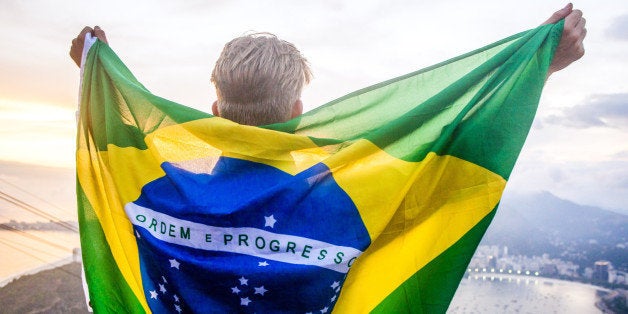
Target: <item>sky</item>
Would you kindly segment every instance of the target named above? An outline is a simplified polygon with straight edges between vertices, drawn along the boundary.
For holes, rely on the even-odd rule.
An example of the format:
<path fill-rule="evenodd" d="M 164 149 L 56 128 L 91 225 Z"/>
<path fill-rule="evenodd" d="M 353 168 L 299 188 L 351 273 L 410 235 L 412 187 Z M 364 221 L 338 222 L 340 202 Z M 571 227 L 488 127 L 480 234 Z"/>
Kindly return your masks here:
<path fill-rule="evenodd" d="M 145 86 L 155 94 L 207 112 L 216 97 L 209 74 L 225 42 L 250 31 L 270 32 L 295 44 L 311 63 L 315 79 L 305 90 L 302 98 L 307 111 L 350 92 L 448 59 L 540 24 L 568 2 L 551 0 L 513 1 L 484 0 L 470 1 L 242 1 L 77 1 L 1 0 L 0 8 L 0 162 L 9 165 L 13 162 L 68 168 L 74 166 L 75 118 L 80 71 L 68 56 L 71 41 L 85 25 L 100 25 L 106 32 L 111 46 Z M 573 3 L 583 11 L 587 22 L 586 54 L 582 59 L 550 78 L 545 88 L 535 122 L 508 185 L 507 192 L 547 191 L 577 203 L 601 207 L 628 214 L 628 3 L 624 0 L 588 0 Z M 0 172 L 0 179 L 25 184 L 34 189 L 45 190 L 45 186 L 36 184 L 39 168 L 22 167 L 28 180 L 13 172 Z M 71 185 L 65 193 L 73 193 Z"/>

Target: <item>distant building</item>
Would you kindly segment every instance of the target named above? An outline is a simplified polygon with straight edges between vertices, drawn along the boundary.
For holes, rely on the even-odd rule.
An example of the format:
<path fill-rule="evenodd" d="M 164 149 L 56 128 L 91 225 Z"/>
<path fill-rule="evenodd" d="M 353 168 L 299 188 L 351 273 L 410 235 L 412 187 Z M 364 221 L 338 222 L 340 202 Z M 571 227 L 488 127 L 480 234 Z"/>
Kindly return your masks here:
<path fill-rule="evenodd" d="M 540 269 L 540 273 L 546 276 L 554 276 L 558 274 L 558 269 L 556 265 L 555 264 L 545 263 L 547 264 L 543 264 Z"/>
<path fill-rule="evenodd" d="M 493 269 L 497 268 L 497 258 L 494 256 L 488 256 L 488 267 Z"/>
<path fill-rule="evenodd" d="M 618 271 L 617 270 L 615 280 L 614 282 L 618 284 L 628 284 L 627 277 L 627 273 Z"/>
<path fill-rule="evenodd" d="M 609 261 L 605 261 L 601 260 L 603 261 L 595 261 L 593 269 L 592 276 L 591 278 L 593 282 L 608 283 L 609 281 L 609 277 L 610 263 Z"/>
<path fill-rule="evenodd" d="M 496 257 L 499 256 L 499 251 L 500 251 L 498 246 L 497 245 L 493 245 L 490 247 L 490 251 L 489 255 Z"/>

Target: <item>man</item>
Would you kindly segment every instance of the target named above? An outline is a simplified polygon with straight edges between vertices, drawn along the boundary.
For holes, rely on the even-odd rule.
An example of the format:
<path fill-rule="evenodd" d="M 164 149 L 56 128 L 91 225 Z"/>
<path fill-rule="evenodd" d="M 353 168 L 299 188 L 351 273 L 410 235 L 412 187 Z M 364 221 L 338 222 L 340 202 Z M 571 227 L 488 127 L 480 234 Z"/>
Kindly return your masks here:
<path fill-rule="evenodd" d="M 292 44 L 282 41 L 271 35 L 265 34 L 257 34 L 234 39 L 226 45 L 212 73 L 212 80 L 216 86 L 218 99 L 214 104 L 212 109 L 214 114 L 243 124 L 260 125 L 285 121 L 300 115 L 303 107 L 300 98 L 302 87 L 309 82 L 311 75 L 306 61 Z M 255 198 L 251 201 L 245 197 L 241 197 L 247 205 L 239 205 L 233 207 L 250 209 L 250 212 L 257 213 L 269 209 L 268 215 L 264 213 L 264 227 L 269 229 L 254 228 L 265 232 L 272 229 L 273 233 L 295 235 L 291 232 L 281 233 L 275 219 L 277 210 L 291 214 L 300 210 L 304 212 L 313 209 L 317 210 L 323 208 L 327 212 L 333 209 L 328 204 L 337 204 L 339 209 L 350 209 L 354 214 L 353 207 L 343 205 L 335 201 L 328 201 L 335 191 L 339 191 L 339 195 L 346 196 L 346 191 L 339 188 L 335 190 L 324 190 L 321 196 L 313 197 L 306 201 L 318 200 L 314 203 L 300 202 L 307 197 L 295 197 L 298 201 L 291 200 L 282 196 L 295 194 L 300 195 L 308 195 L 314 192 L 309 189 L 313 182 L 325 179 L 330 179 L 324 182 L 326 186 L 336 187 L 334 178 L 348 177 L 355 178 L 359 171 L 339 171 L 333 174 L 331 169 L 344 168 L 344 163 L 319 164 L 320 170 L 310 166 L 311 172 L 301 172 L 299 178 L 295 180 L 291 177 L 284 181 L 275 177 L 286 175 L 272 168 L 273 177 L 264 172 L 272 167 L 266 164 L 249 162 L 243 159 L 231 158 L 226 154 L 212 160 L 217 160 L 216 164 L 212 164 L 212 173 L 213 179 L 221 175 L 220 186 L 220 192 L 216 188 L 219 184 L 213 185 L 199 185 L 202 191 L 218 191 L 214 193 L 224 198 L 212 197 L 211 201 L 217 203 L 207 207 L 223 208 L 222 205 L 232 199 L 236 202 L 240 202 L 240 187 L 253 185 L 257 182 L 263 186 L 272 188 L 272 197 L 268 197 L 265 193 L 258 193 L 263 196 Z M 326 304 L 333 304 L 337 299 L 338 288 L 348 270 L 336 271 L 317 269 L 316 273 L 307 271 L 307 277 L 296 276 L 273 276 L 275 287 L 291 287 L 291 289 L 275 289 L 277 297 L 285 292 L 286 300 L 291 299 L 289 306 L 293 309 L 301 309 L 306 306 L 311 309 L 321 304 L 320 311 L 327 311 Z M 204 302 L 209 299 L 216 300 L 227 308 L 234 305 L 231 309 L 236 309 L 240 300 L 239 306 L 248 306 L 251 301 L 248 296 L 240 295 L 241 289 L 236 286 L 228 287 L 231 289 L 213 290 L 219 288 L 215 285 L 205 285 L 210 279 L 219 282 L 216 278 L 222 278 L 226 280 L 234 279 L 225 275 L 234 273 L 233 269 L 225 270 L 226 266 L 237 270 L 249 268 L 240 267 L 246 263 L 235 262 L 235 259 L 243 258 L 248 260 L 249 254 L 228 255 L 231 262 L 213 263 L 217 260 L 225 261 L 225 259 L 216 258 L 220 253 L 211 252 L 211 257 L 195 265 L 188 265 L 190 272 L 182 272 L 186 275 L 200 277 L 199 283 L 204 288 L 194 290 L 203 292 L 196 295 L 188 294 L 191 304 L 199 307 L 212 302 Z M 562 18 L 566 18 L 562 39 L 558 45 L 557 52 L 551 65 L 549 73 L 560 70 L 581 57 L 584 52 L 582 45 L 582 41 L 586 33 L 584 26 L 585 22 L 580 11 L 571 10 L 573 6 L 569 5 L 554 14 L 546 23 L 554 23 Z M 146 274 L 158 274 L 156 279 L 143 278 L 141 282 L 146 283 L 142 291 L 145 295 L 137 297 L 148 301 L 157 300 L 158 291 L 165 293 L 167 289 L 163 285 L 168 281 L 173 282 L 172 277 L 162 275 L 172 268 L 179 270 L 179 263 L 176 258 L 171 258 L 163 248 L 171 248 L 168 244 L 163 247 L 155 246 L 151 249 L 139 248 L 142 261 L 163 259 L 163 264 L 156 263 L 144 264 L 143 269 Z M 336 215 L 329 215 L 330 219 L 319 219 L 318 223 L 325 224 L 310 228 L 321 233 L 332 233 L 331 223 L 342 220 L 343 224 L 336 229 L 337 233 L 352 238 L 350 247 L 362 249 L 371 238 L 365 233 L 369 230 L 362 228 L 364 220 L 360 220 L 358 224 L 344 224 L 345 221 L 353 217 L 362 219 L 362 217 L 346 215 L 341 212 Z M 144 195 L 146 199 L 151 199 L 150 192 L 159 195 L 170 195 L 168 191 L 174 191 L 178 188 L 172 184 L 170 179 L 186 177 L 185 182 L 194 177 L 196 173 L 181 170 L 180 175 L 174 173 L 183 168 L 173 167 L 166 164 L 163 168 L 171 174 L 153 182 L 150 188 L 146 186 Z M 105 33 L 97 26 L 95 29 L 85 28 L 74 41 L 70 54 L 79 65 L 84 37 L 88 32 L 106 42 Z M 314 260 L 310 245 L 303 243 L 301 252 L 295 250 L 297 239 L 295 242 L 287 241 L 283 251 L 310 260 Z M 339 252 L 335 255 L 338 259 L 327 258 L 328 265 L 338 265 L 343 261 L 342 257 L 351 256 L 355 257 L 344 261 L 352 261 L 342 265 L 348 268 L 359 252 L 352 250 L 354 253 L 346 254 Z M 365 191 L 361 181 L 357 189 L 367 198 L 375 198 L 375 189 Z M 249 247 L 249 234 L 240 234 L 238 238 L 238 246 Z M 444 156 L 441 162 L 435 158 L 430 163 L 436 166 L 429 169 L 440 169 L 437 165 L 450 163 L 453 159 Z M 303 230 L 317 223 L 313 220 L 301 219 L 302 216 L 294 214 L 293 222 L 301 220 L 307 224 Z M 385 172 L 389 173 L 398 170 L 399 163 L 395 163 L 394 167 L 398 169 L 386 168 L 374 173 L 373 177 Z M 216 224 L 221 224 L 228 219 L 223 218 L 224 213 L 221 209 L 215 220 Z M 399 176 L 399 182 L 413 182 L 402 178 L 411 177 L 410 173 L 415 170 L 410 170 Z M 270 286 L 255 287 L 257 295 L 264 295 Z M 306 290 L 310 287 L 305 287 L 301 290 L 296 290 L 299 282 L 307 282 L 313 291 Z M 293 297 L 305 290 L 310 297 L 305 300 Z M 265 260 L 257 263 L 251 263 L 252 268 L 269 266 Z M 92 284 L 99 280 L 94 275 L 99 273 L 93 269 L 89 272 Z M 325 260 L 328 252 L 321 249 L 316 260 Z M 187 200 L 177 199 L 168 200 L 167 204 L 184 204 Z M 249 286 L 247 278 L 243 276 L 238 279 L 240 286 Z M 188 212 L 192 214 L 206 214 L 195 207 L 190 207 Z M 360 229 L 353 232 L 346 232 L 347 226 L 358 225 Z M 540 89 L 539 77 L 543 79 L 544 73 L 536 72 L 535 81 Z M 260 236 L 256 238 L 264 242 L 256 243 L 257 248 L 266 247 L 264 238 Z M 363 163 L 368 163 L 368 167 L 374 167 L 378 164 L 373 159 L 368 159 Z M 361 273 L 359 268 L 354 268 L 353 274 L 357 273 L 360 279 L 368 277 Z M 225 246 L 233 240 L 230 235 L 222 237 Z M 99 291 L 97 286 L 92 286 L 92 293 L 104 294 L 108 291 Z M 381 186 L 391 186 L 388 181 L 382 179 L 382 185 L 373 185 L 381 190 Z M 222 186 L 223 178 L 227 178 L 235 184 Z M 364 147 L 373 147 L 365 141 L 363 147 L 358 144 L 353 146 L 357 150 Z M 365 209 L 379 208 L 372 203 L 366 203 Z M 110 300 L 104 297 L 94 302 L 102 304 Z M 245 168 L 236 166 L 244 163 L 251 171 L 239 171 Z M 177 247 L 171 252 L 182 253 L 186 249 Z M 219 298 L 225 294 L 235 297 L 228 300 Z M 145 217 L 144 215 L 132 214 L 127 213 L 127 217 Z M 206 198 L 203 193 L 197 193 L 195 189 L 191 194 Z M 142 202 L 143 199 L 138 201 L 139 206 L 154 207 Z M 112 145 L 111 156 L 115 156 L 117 149 Z M 137 233 L 137 238 L 145 239 L 149 237 Z M 434 286 L 439 283 L 434 280 L 429 280 L 429 284 Z M 277 188 L 272 182 L 281 182 L 281 188 Z M 102 204 L 100 208 L 109 209 L 109 204 Z M 141 228 L 140 232 L 150 232 L 149 228 Z M 263 142 L 259 146 L 265 149 L 268 142 Z M 281 147 L 287 146 L 285 142 L 277 141 Z M 85 172 L 84 177 L 92 177 L 91 172 Z M 479 176 L 487 178 L 486 172 L 481 172 Z M 360 286 L 360 281 L 354 281 L 354 287 Z M 441 186 L 434 186 L 434 190 L 441 191 Z M 456 168 L 452 168 L 452 173 L 456 173 L 456 177 L 462 177 L 455 172 Z M 240 180 L 232 179 L 238 175 L 244 179 Z M 301 267 L 300 264 L 291 264 L 291 267 Z M 313 239 L 322 239 L 318 233 Z M 232 123 L 226 123 L 230 128 L 235 127 Z M 365 123 L 361 119 L 355 126 Z M 140 240 L 145 241 L 147 248 L 151 244 L 146 240 Z M 404 208 L 401 213 L 411 213 Z M 417 163 L 412 163 L 412 167 L 419 167 Z M 387 201 L 379 201 L 380 204 L 387 204 Z M 526 88 L 523 93 L 527 93 L 531 90 Z M 216 124 L 225 123 L 220 119 Z M 314 185 L 321 188 L 323 183 Z M 486 206 L 489 211 L 494 206 Z M 243 216 L 249 213 L 242 210 Z M 130 210 L 140 208 L 131 206 Z M 282 136 L 276 133 L 270 136 Z M 375 285 L 371 284 L 363 286 L 371 287 Z M 288 306 L 282 302 L 282 308 Z M 460 185 L 461 190 L 467 185 Z M 164 185 L 164 190 L 157 188 Z M 370 156 L 376 154 L 366 152 Z M 308 204 L 308 206 L 298 206 L 302 204 Z M 209 266 L 213 268 L 205 272 Z M 301 181 L 302 185 L 294 184 Z M 235 132 L 233 133 L 237 137 L 239 133 Z M 365 257 L 368 262 L 368 252 Z M 263 273 L 267 276 L 273 273 Z M 327 288 L 323 294 L 322 288 Z M 241 252 L 236 249 L 232 252 Z M 185 235 L 190 235 L 189 230 Z M 424 203 L 430 203 L 429 199 Z M 358 294 L 360 298 L 364 294 Z M 275 248 L 270 251 L 276 252 Z M 183 143 L 178 141 L 177 145 Z M 371 218 L 370 222 L 376 220 Z M 324 199 L 322 203 L 318 201 Z M 203 206 L 208 206 L 205 202 Z M 292 193 L 283 193 L 287 191 Z M 178 302 L 175 306 L 179 306 Z"/>
<path fill-rule="evenodd" d="M 142 107 L 130 97 L 118 106 L 106 101 L 116 89 L 100 94 L 102 80 L 85 80 L 91 99 L 83 104 L 77 163 L 81 200 L 82 229 L 85 243 L 100 243 L 104 245 L 84 246 L 92 299 L 97 310 L 110 309 L 110 304 L 137 307 L 136 301 L 146 303 L 146 308 L 180 310 L 184 301 L 198 310 L 235 312 L 245 308 L 269 313 L 276 309 L 326 312 L 340 300 L 340 307 L 363 306 L 365 312 L 381 304 L 405 305 L 406 293 L 412 293 L 411 302 L 444 309 L 453 290 L 449 279 L 460 279 L 464 258 L 475 248 L 482 221 L 488 221 L 496 206 L 500 189 L 487 189 L 492 185 L 504 186 L 509 171 L 492 165 L 514 164 L 515 154 L 499 158 L 471 140 L 450 147 L 451 152 L 435 147 L 429 151 L 410 150 L 402 155 L 427 154 L 422 160 L 401 160 L 392 155 L 402 149 L 421 146 L 420 140 L 409 144 L 376 146 L 401 129 L 397 123 L 380 124 L 391 132 L 379 133 L 355 142 L 351 136 L 336 137 L 349 146 L 320 163 L 317 156 L 297 167 L 303 148 L 317 147 L 309 138 L 257 128 L 242 128 L 221 119 L 193 120 L 184 127 L 188 133 L 204 136 L 205 126 L 220 130 L 207 136 L 217 143 L 198 146 L 181 138 L 179 127 L 165 126 L 144 133 L 145 120 L 132 121 L 116 113 Z M 266 33 L 237 38 L 226 45 L 211 76 L 219 97 L 213 108 L 214 114 L 243 124 L 260 125 L 285 121 L 302 114 L 301 89 L 311 79 L 307 62 L 293 45 Z M 586 33 L 581 13 L 569 5 L 555 13 L 546 23 L 566 18 L 563 35 L 549 72 L 559 71 L 583 55 L 582 41 Z M 510 112 L 524 111 L 527 93 L 532 102 L 541 89 L 550 57 L 545 45 L 542 68 L 532 61 L 533 80 L 507 73 L 511 81 L 524 80 L 517 90 L 517 101 L 484 103 L 489 110 L 478 110 L 477 117 L 496 108 L 503 109 L 498 126 L 514 121 L 531 122 L 533 114 L 514 114 L 528 118 L 511 120 Z M 183 164 L 146 156 L 160 156 L 165 150 L 130 146 L 120 137 L 151 145 L 168 137 L 179 152 L 211 151 Z M 84 37 L 88 32 L 106 42 L 105 33 L 99 28 L 85 28 L 74 41 L 70 54 L 79 65 Z M 169 242 L 175 235 L 175 225 L 191 223 L 219 231 L 196 232 L 181 228 L 180 239 L 190 239 L 191 234 L 205 235 L 197 241 Z M 123 188 L 131 181 L 140 181 L 130 202 L 112 194 L 118 204 L 100 195 Z M 486 163 L 470 163 L 453 149 L 466 152 L 478 146 L 492 158 Z M 355 118 L 348 128 L 370 127 L 383 116 L 375 113 L 370 121 Z M 375 255 L 393 256 L 381 268 L 368 268 Z M 144 176 L 145 163 L 166 173 L 159 178 Z M 491 129 L 471 124 L 459 123 L 461 132 L 473 129 L 488 135 Z M 486 200 L 463 211 L 460 194 L 471 200 Z M 493 151 L 506 151 L 499 136 L 510 136 L 514 131 L 497 134 Z M 185 245 L 218 244 L 220 248 L 186 250 Z M 456 239 L 472 242 L 464 251 L 452 248 Z M 436 270 L 417 265 L 432 261 L 447 266 Z M 93 218 L 97 213 L 121 218 L 112 222 Z M 342 119 L 331 119 L 324 124 L 331 129 L 340 127 Z M 164 228 L 158 231 L 155 217 L 145 226 L 148 215 L 158 215 Z M 108 82 L 101 67 L 86 70 Z M 120 127 L 126 128 L 110 138 L 101 131 Z M 403 126 L 416 127 L 421 119 L 404 119 Z M 464 233 L 461 238 L 445 232 L 432 236 L 447 228 Z M 246 226 L 246 230 L 236 236 L 228 228 Z M 390 234 L 408 245 L 400 246 L 388 241 Z M 408 91 L 414 95 L 430 88 L 429 84 Z M 127 252 L 139 255 L 140 263 L 126 259 Z M 117 123 L 100 125 L 109 113 Z M 299 170 L 294 176 L 283 169 L 280 164 Z M 342 298 L 338 296 L 346 277 L 349 282 Z M 437 210 L 451 205 L 456 215 Z M 424 280 L 404 281 L 418 273 Z M 184 107 L 167 106 L 173 112 L 185 111 Z M 361 255 L 372 242 L 375 250 Z M 450 139 L 449 130 L 444 130 L 441 139 Z M 475 131 L 468 131 L 466 138 L 477 138 Z M 399 272 L 388 273 L 384 268 L 399 268 Z M 467 215 L 473 219 L 442 218 Z M 242 136 L 241 130 L 250 131 L 254 136 Z M 165 285 L 181 280 L 185 285 Z M 136 232 L 127 232 L 131 221 Z M 303 146 L 291 140 L 305 139 Z M 437 192 L 425 194 L 423 187 Z M 103 239 L 100 229 L 112 240 Z M 175 214 L 172 207 L 185 209 Z M 125 286 L 133 293 L 121 293 Z M 167 232 L 165 220 L 172 221 Z M 377 290 L 386 281 L 388 288 Z M 550 26 L 553 35 L 560 30 Z M 439 254 L 439 260 L 426 254 Z M 358 255 L 362 261 L 352 265 Z M 103 48 L 103 57 L 111 51 Z M 472 121 L 496 121 L 478 118 Z M 423 136 L 405 137 L 414 140 Z"/>
<path fill-rule="evenodd" d="M 300 99 L 302 89 L 311 80 L 311 73 L 307 61 L 292 43 L 281 40 L 270 34 L 254 34 L 234 39 L 226 44 L 213 70 L 211 80 L 216 85 L 217 101 L 212 104 L 212 114 L 243 124 L 252 125 L 261 125 L 284 122 L 301 115 L 304 107 Z M 574 10 L 571 3 L 556 12 L 543 24 L 555 23 L 565 18 L 563 34 L 547 76 L 566 67 L 584 55 L 583 41 L 586 35 L 585 21 L 580 10 Z M 85 37 L 88 32 L 107 44 L 106 34 L 99 26 L 85 27 L 72 42 L 70 56 L 79 67 Z"/>

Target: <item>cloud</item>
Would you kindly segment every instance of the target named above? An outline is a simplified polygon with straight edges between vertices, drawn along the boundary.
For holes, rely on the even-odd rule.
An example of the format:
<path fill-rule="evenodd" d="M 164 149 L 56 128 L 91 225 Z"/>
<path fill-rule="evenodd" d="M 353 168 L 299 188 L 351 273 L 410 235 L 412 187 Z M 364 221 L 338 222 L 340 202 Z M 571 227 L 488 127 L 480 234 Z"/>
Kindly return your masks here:
<path fill-rule="evenodd" d="M 614 20 L 610 26 L 606 31 L 610 37 L 622 40 L 628 40 L 628 14 L 624 14 L 614 19 Z"/>
<path fill-rule="evenodd" d="M 552 182 L 558 183 L 562 182 L 565 178 L 565 175 L 563 170 L 559 168 L 553 168 L 548 172 L 548 176 L 554 181 Z"/>
<path fill-rule="evenodd" d="M 628 93 L 620 93 L 618 94 L 610 94 L 594 95 L 586 99 L 584 103 L 576 106 L 564 109 L 563 115 L 552 115 L 543 120 L 545 123 L 570 127 L 581 128 L 597 127 L 626 128 L 628 125 Z"/>

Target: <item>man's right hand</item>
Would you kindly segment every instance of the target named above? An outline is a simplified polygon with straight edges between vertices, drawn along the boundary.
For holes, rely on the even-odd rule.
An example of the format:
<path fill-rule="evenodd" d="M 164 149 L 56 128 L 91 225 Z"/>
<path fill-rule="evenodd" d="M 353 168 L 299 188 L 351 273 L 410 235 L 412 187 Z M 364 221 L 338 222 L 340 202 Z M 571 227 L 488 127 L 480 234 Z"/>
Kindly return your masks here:
<path fill-rule="evenodd" d="M 98 25 L 93 28 L 85 26 L 75 39 L 73 39 L 69 54 L 73 61 L 80 67 L 82 55 L 84 44 L 85 35 L 89 33 L 93 36 L 108 44 L 108 42 L 105 33 Z"/>

